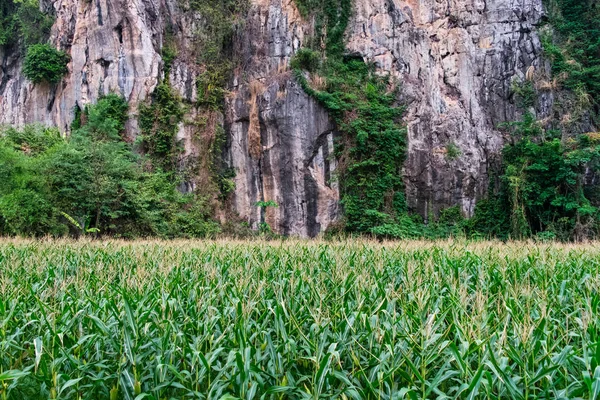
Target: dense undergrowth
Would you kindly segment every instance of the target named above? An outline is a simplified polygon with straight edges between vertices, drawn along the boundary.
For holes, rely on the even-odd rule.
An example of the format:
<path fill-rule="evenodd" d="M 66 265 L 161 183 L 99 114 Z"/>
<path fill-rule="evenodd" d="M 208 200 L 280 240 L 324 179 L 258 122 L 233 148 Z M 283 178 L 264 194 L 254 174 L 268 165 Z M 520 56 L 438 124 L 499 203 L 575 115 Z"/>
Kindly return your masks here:
<path fill-rule="evenodd" d="M 600 96 L 600 26 L 597 22 L 600 15 L 598 2 L 583 0 L 547 0 L 546 5 L 548 12 L 548 24 L 540 31 L 546 59 L 550 61 L 552 68 L 551 84 L 540 81 L 544 78 L 533 74 L 514 87 L 516 99 L 523 112 L 521 120 L 506 124 L 503 128 L 512 137 L 503 151 L 503 164 L 500 170 L 495 172 L 499 185 L 492 187 L 493 200 L 485 204 L 487 212 L 497 209 L 487 218 L 493 227 L 493 235 L 502 237 L 525 238 L 533 236 L 546 239 L 581 240 L 599 237 L 600 231 L 600 198 L 596 183 L 600 162 L 600 136 L 597 132 Z M 543 121 L 537 121 L 534 111 L 538 103 L 538 95 L 545 85 L 554 91 L 554 111 Z"/>
<path fill-rule="evenodd" d="M 22 130 L 6 129 L 0 136 L 0 203 L 0 233 L 7 235 L 78 235 L 95 234 L 128 237 L 149 235 L 168 237 L 180 236 L 198 237 L 218 232 L 218 225 L 209 218 L 211 211 L 201 196 L 194 194 L 187 195 L 178 192 L 178 175 L 151 166 L 148 158 L 135 152 L 132 144 L 126 142 L 122 136 L 127 115 L 128 104 L 115 94 L 100 98 L 98 103 L 82 111 L 69 138 L 62 138 L 56 129 L 30 125 Z"/>
<path fill-rule="evenodd" d="M 8 400 L 35 399 L 256 399 L 350 399 L 363 400 L 448 398 L 453 399 L 596 399 L 600 385 L 600 280 L 600 256 L 597 245 L 577 246 L 444 242 L 433 244 L 423 242 L 379 245 L 360 241 L 341 242 L 334 245 L 316 242 L 261 243 L 209 242 L 55 242 L 3 241 L 0 250 L 0 398 Z"/>

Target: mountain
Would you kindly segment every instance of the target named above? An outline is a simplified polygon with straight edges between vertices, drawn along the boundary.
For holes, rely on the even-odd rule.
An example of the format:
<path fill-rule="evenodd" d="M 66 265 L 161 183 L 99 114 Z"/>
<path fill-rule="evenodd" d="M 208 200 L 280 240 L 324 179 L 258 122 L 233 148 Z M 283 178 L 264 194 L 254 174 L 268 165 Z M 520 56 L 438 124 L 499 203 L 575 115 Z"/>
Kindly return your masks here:
<path fill-rule="evenodd" d="M 69 134 L 77 110 L 96 102 L 103 94 L 116 93 L 124 97 L 130 105 L 125 135 L 132 140 L 143 133 L 142 110 L 157 102 L 156 89 L 166 83 L 178 97 L 185 116 L 171 120 L 176 137 L 184 149 L 177 160 L 181 169 L 194 164 L 196 173 L 187 180 L 184 190 L 197 190 L 206 185 L 209 149 L 219 134 L 223 135 L 220 170 L 229 171 L 235 187 L 218 216 L 225 221 L 232 211 L 255 228 L 264 221 L 279 233 L 313 237 L 337 222 L 344 213 L 340 191 L 339 168 L 348 168 L 336 154 L 335 145 L 345 135 L 328 105 L 306 91 L 301 81 L 319 88 L 319 74 L 303 71 L 300 81 L 292 66 L 295 54 L 308 47 L 324 54 L 336 33 L 332 26 L 343 28 L 343 58 L 373 64 L 377 74 L 393 82 L 396 103 L 404 109 L 402 124 L 406 129 L 405 156 L 400 170 L 407 209 L 426 218 L 455 205 L 465 217 L 473 216 L 477 202 L 488 197 L 493 170 L 508 139 L 503 123 L 519 120 L 524 113 L 515 94 L 515 85 L 534 79 L 551 81 L 552 65 L 545 56 L 540 33 L 549 16 L 541 0 L 337 0 L 319 2 L 312 0 L 128 0 L 42 0 L 40 8 L 55 17 L 48 42 L 69 55 L 68 71 L 58 84 L 33 83 L 23 75 L 24 49 L 17 45 L 0 47 L 0 124 L 21 126 L 35 121 L 54 126 Z M 553 87 L 536 86 L 537 99 L 530 109 L 539 121 L 552 116 L 557 95 Z M 257 202 L 275 202 L 279 207 L 256 207 Z"/>

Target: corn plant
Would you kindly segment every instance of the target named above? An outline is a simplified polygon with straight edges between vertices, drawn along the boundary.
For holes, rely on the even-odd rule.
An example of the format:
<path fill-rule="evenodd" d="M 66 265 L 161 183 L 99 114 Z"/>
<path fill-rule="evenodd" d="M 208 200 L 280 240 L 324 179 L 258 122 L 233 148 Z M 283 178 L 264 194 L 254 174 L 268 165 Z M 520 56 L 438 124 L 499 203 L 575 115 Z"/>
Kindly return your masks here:
<path fill-rule="evenodd" d="M 347 241 L 336 243 L 291 241 L 277 242 L 208 242 L 32 241 L 0 240 L 0 399 L 351 399 L 597 399 L 600 393 L 600 250 L 594 245 L 575 246 L 527 243 L 449 242 L 376 243 L 367 241 Z"/>

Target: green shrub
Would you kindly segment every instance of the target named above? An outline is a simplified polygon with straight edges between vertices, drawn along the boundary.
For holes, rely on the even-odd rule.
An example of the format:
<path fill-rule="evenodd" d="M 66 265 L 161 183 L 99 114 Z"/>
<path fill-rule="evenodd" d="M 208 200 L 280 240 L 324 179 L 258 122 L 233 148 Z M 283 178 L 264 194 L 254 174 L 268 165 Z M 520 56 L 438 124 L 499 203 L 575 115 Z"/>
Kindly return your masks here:
<path fill-rule="evenodd" d="M 37 151 L 29 151 L 28 142 L 23 141 L 13 142 L 5 136 L 0 136 L 0 184 L 0 226 L 2 234 L 37 236 L 62 230 L 56 220 L 50 202 L 50 190 L 44 183 L 44 176 L 39 173 L 43 167 L 43 162 L 40 158 L 36 157 Z M 17 136 L 14 132 L 10 132 L 12 138 Z M 40 129 L 34 131 L 40 133 Z M 42 141 L 34 140 L 38 143 Z"/>
<path fill-rule="evenodd" d="M 184 195 L 178 191 L 179 177 L 172 172 L 164 173 L 159 168 L 149 172 L 143 167 L 148 164 L 144 157 L 134 152 L 133 147 L 122 138 L 128 108 L 125 100 L 114 94 L 99 99 L 97 104 L 86 107 L 82 112 L 85 116 L 80 127 L 72 131 L 70 138 L 61 138 L 55 130 L 37 126 L 27 127 L 21 130 L 9 129 L 0 135 L 0 206 L 0 234 L 35 236 L 47 234 L 60 235 L 70 232 L 74 235 L 96 234 L 123 237 L 153 236 L 168 237 L 193 237 L 213 235 L 219 231 L 219 225 L 211 219 L 212 207 L 204 197 L 197 195 Z"/>
<path fill-rule="evenodd" d="M 536 234 L 535 238 L 537 241 L 544 242 L 549 242 L 554 241 L 558 238 L 557 237 L 555 233 L 551 231 L 544 231 Z"/>
<path fill-rule="evenodd" d="M 527 80 L 523 82 L 513 82 L 511 89 L 513 93 L 516 97 L 516 102 L 518 106 L 522 109 L 526 110 L 532 107 L 534 107 L 537 99 L 537 93 L 534 85 L 532 81 Z"/>
<path fill-rule="evenodd" d="M 453 142 L 450 142 L 446 147 L 446 158 L 451 161 L 454 160 L 458 159 L 461 155 L 462 153 L 459 147 Z"/>
<path fill-rule="evenodd" d="M 67 66 L 70 58 L 66 53 L 62 52 L 47 44 L 35 44 L 28 47 L 24 62 L 23 73 L 28 79 L 35 83 L 47 82 L 52 84 L 60 82 L 62 78 L 68 71 Z"/>
<path fill-rule="evenodd" d="M 171 237 L 183 237 L 187 238 L 208 237 L 213 237 L 222 231 L 217 221 L 212 220 L 211 209 L 206 199 L 197 196 L 191 198 L 189 206 L 177 212 L 172 224 L 172 232 Z"/>
<path fill-rule="evenodd" d="M 319 68 L 321 60 L 321 55 L 317 52 L 310 49 L 304 48 L 300 48 L 291 60 L 290 65 L 292 69 L 298 69 L 313 72 Z"/>
<path fill-rule="evenodd" d="M 459 225 L 463 222 L 464 218 L 459 206 L 454 206 L 441 210 L 438 219 L 438 223 L 450 226 L 454 226 Z"/>
<path fill-rule="evenodd" d="M 39 236 L 50 234 L 61 235 L 67 231 L 67 227 L 63 224 L 57 221 L 57 217 L 53 210 L 48 198 L 43 191 L 32 189 L 21 188 L 14 190 L 7 194 L 0 197 L 0 213 L 1 217 L 4 221 L 4 234 L 26 236 Z"/>
<path fill-rule="evenodd" d="M 123 97 L 116 94 L 109 94 L 100 97 L 96 105 L 86 106 L 82 111 L 77 105 L 75 109 L 75 117 L 70 129 L 74 132 L 84 133 L 91 136 L 97 140 L 119 140 L 124 129 L 128 116 L 129 105 Z"/>
<path fill-rule="evenodd" d="M 43 152 L 62 141 L 59 130 L 53 127 L 47 127 L 40 124 L 30 124 L 32 125 L 27 125 L 21 129 L 11 128 L 0 129 L 0 136 L 4 136 L 7 142 L 11 143 L 15 150 L 19 150 L 28 155 L 35 155 Z"/>
<path fill-rule="evenodd" d="M 153 93 L 151 104 L 141 104 L 139 108 L 140 112 L 139 117 L 139 122 L 142 133 L 142 139 L 146 153 L 151 156 L 155 164 L 166 170 L 173 170 L 176 166 L 178 146 L 176 136 L 179 124 L 183 119 L 185 113 L 185 109 L 181 100 L 166 80 L 159 84 Z"/>
<path fill-rule="evenodd" d="M 223 107 L 225 95 L 227 92 L 225 89 L 230 72 L 228 63 L 223 65 L 224 66 L 212 67 L 197 77 L 196 84 L 198 91 L 198 105 L 209 110 L 219 110 Z"/>
<path fill-rule="evenodd" d="M 422 225 L 415 224 L 413 220 L 407 216 L 402 216 L 395 222 L 382 225 L 376 226 L 371 229 L 372 234 L 377 237 L 389 239 L 405 239 L 423 237 Z"/>
<path fill-rule="evenodd" d="M 499 194 L 491 194 L 489 199 L 480 200 L 476 205 L 474 215 L 470 219 L 463 221 L 462 226 L 465 231 L 467 237 L 508 239 L 510 226 L 509 223 L 509 212 L 506 206 L 507 202 L 504 197 L 505 193 Z"/>
<path fill-rule="evenodd" d="M 271 200 L 267 201 L 260 201 L 255 204 L 255 206 L 260 208 L 265 209 L 270 207 L 274 208 L 278 208 L 279 206 L 275 201 Z"/>
<path fill-rule="evenodd" d="M 22 44 L 29 45 L 44 42 L 48 37 L 54 21 L 53 17 L 40 11 L 40 5 L 38 0 L 3 0 L 0 4 L 0 46 L 8 46 L 16 44 L 22 40 Z"/>

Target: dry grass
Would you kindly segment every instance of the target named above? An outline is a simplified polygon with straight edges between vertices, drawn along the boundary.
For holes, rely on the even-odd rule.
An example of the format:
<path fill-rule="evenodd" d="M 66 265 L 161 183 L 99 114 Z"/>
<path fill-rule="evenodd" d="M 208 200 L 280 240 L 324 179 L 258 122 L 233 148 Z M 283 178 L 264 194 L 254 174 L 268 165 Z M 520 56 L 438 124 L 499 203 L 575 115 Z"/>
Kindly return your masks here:
<path fill-rule="evenodd" d="M 559 79 L 555 78 L 551 80 L 540 79 L 536 81 L 536 89 L 544 91 L 555 91 L 560 89 L 560 84 Z"/>
<path fill-rule="evenodd" d="M 249 85 L 250 98 L 248 103 L 250 108 L 249 117 L 248 140 L 248 150 L 250 155 L 255 159 L 260 158 L 262 151 L 261 134 L 260 130 L 259 109 L 258 98 L 263 94 L 265 89 L 262 83 L 258 80 L 254 80 Z"/>
<path fill-rule="evenodd" d="M 317 91 L 323 91 L 325 90 L 327 86 L 327 82 L 325 78 L 317 74 L 313 73 L 310 77 L 309 83 L 312 88 L 313 89 Z"/>

